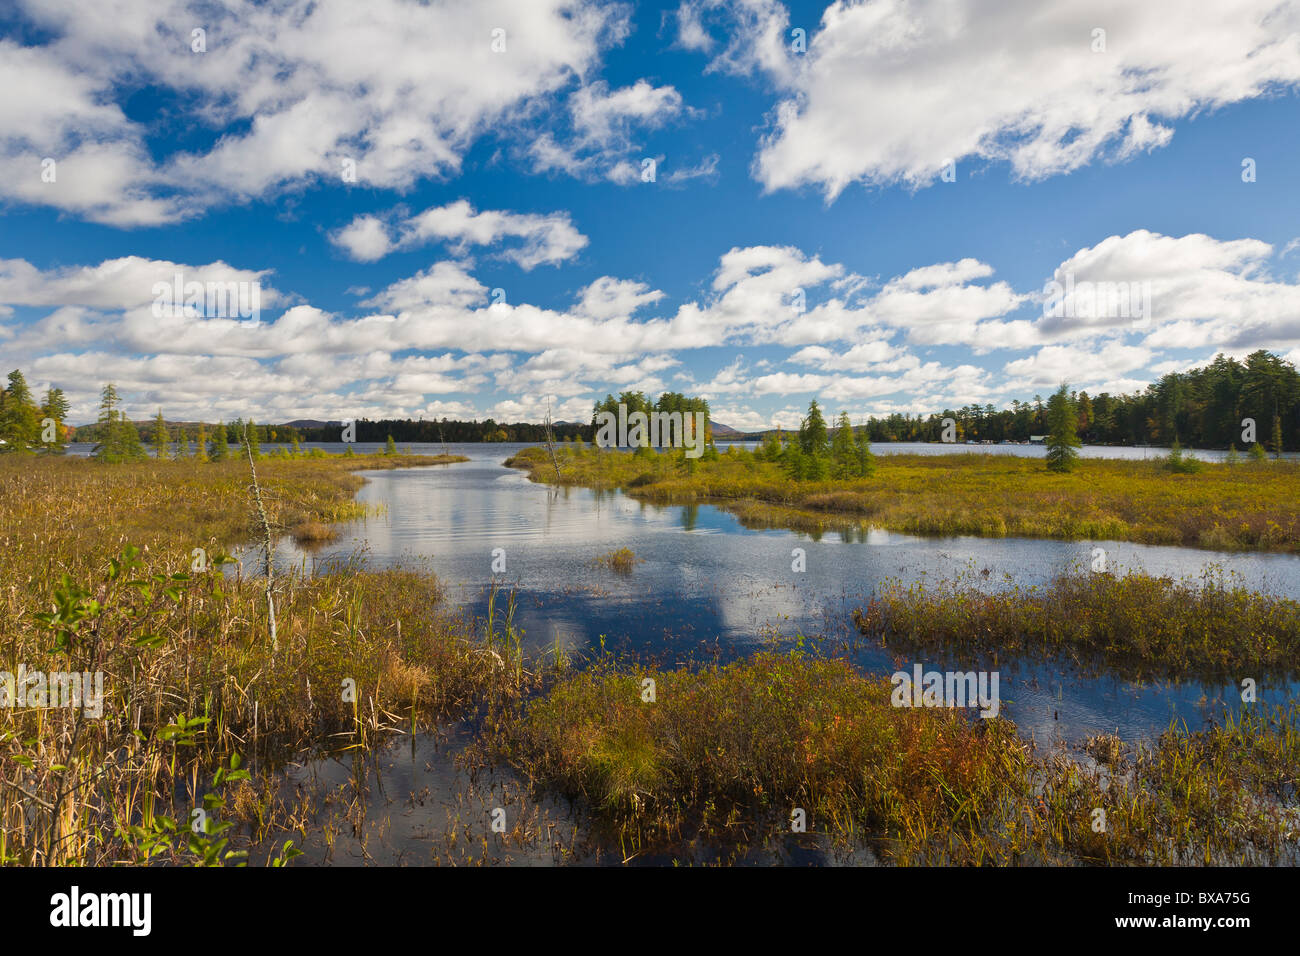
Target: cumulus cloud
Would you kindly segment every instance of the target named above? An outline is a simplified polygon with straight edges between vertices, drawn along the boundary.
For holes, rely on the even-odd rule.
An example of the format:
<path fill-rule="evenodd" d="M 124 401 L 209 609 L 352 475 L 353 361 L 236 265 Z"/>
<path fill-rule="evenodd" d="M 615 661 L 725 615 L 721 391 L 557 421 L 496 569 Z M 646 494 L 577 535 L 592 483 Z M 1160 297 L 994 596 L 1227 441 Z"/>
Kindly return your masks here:
<path fill-rule="evenodd" d="M 705 52 L 711 55 L 705 71 L 748 76 L 758 71 L 783 82 L 791 77 L 793 59 L 788 35 L 789 15 L 785 5 L 777 0 L 683 0 L 676 11 L 677 45 L 684 49 Z"/>
<path fill-rule="evenodd" d="M 454 174 L 468 148 L 484 134 L 503 132 L 525 113 L 547 108 L 548 100 L 587 77 L 598 66 L 602 52 L 627 36 L 629 7 L 586 0 L 480 0 L 476 2 L 377 0 L 360 5 L 342 0 L 226 0 L 218 5 L 189 0 L 131 0 L 89 5 L 72 0 L 23 0 L 18 15 L 48 40 L 31 47 L 0 39 L 0 83 L 7 92 L 0 113 L 0 197 L 55 206 L 111 225 L 148 225 L 196 214 L 214 197 L 248 199 L 319 181 L 405 189 L 420 179 Z M 149 119 L 128 117 L 116 104 L 122 95 L 147 84 L 191 120 L 190 139 L 204 144 L 155 159 L 146 145 L 157 129 Z M 55 182 L 42 179 L 43 158 L 58 162 Z M 593 103 L 590 122 L 614 116 Z"/>
<path fill-rule="evenodd" d="M 1082 5 L 1064 0 L 1012 0 L 995 4 L 964 0 L 838 0 L 827 8 L 802 57 L 778 56 L 776 30 L 740 30 L 749 40 L 722 60 L 763 71 L 787 89 L 755 164 L 755 174 L 768 190 L 813 185 L 832 199 L 851 183 L 920 185 L 931 181 L 948 162 L 1008 162 L 1016 178 L 1034 180 L 1071 171 L 1099 159 L 1121 160 L 1168 144 L 1180 119 L 1300 83 L 1300 8 L 1270 0 L 1247 0 L 1208 7 L 1171 0 L 1108 0 Z M 753 21 L 756 8 L 780 6 L 755 0 L 690 3 L 693 10 L 723 7 L 742 24 Z M 780 11 L 768 11 L 766 22 L 779 22 Z"/>
<path fill-rule="evenodd" d="M 432 207 L 410 217 L 394 214 L 361 214 L 330 236 L 331 241 L 357 261 L 376 261 L 394 251 L 407 250 L 433 242 L 443 242 L 460 255 L 475 246 L 493 247 L 506 240 L 519 240 L 519 245 L 502 250 L 499 255 L 527 270 L 543 264 L 555 265 L 573 259 L 590 241 L 575 227 L 567 213 L 540 215 L 491 210 L 477 212 L 467 200 L 462 199 L 447 205 Z"/>
<path fill-rule="evenodd" d="M 567 306 L 505 300 L 477 279 L 469 262 L 442 260 L 366 295 L 351 315 L 327 311 L 270 287 L 268 272 L 218 262 L 200 266 L 134 257 L 43 270 L 22 259 L 0 260 L 0 338 L 11 361 L 45 375 L 81 376 L 87 407 L 99 382 L 116 375 L 153 401 L 170 394 L 181 408 L 196 408 L 222 393 L 221 410 L 282 416 L 315 400 L 325 410 L 348 407 L 373 417 L 417 413 L 437 399 L 495 409 L 504 396 L 552 396 L 556 402 L 587 403 L 607 391 L 678 389 L 742 410 L 741 399 L 818 395 L 857 411 L 961 405 L 1046 389 L 1063 380 L 1095 390 L 1124 388 L 1217 351 L 1300 350 L 1300 285 L 1272 274 L 1283 255 L 1261 240 L 1189 234 L 1177 238 L 1139 229 L 1075 251 L 1044 279 L 1062 283 L 1117 281 L 1150 283 L 1152 309 L 1143 324 L 1094 315 L 1044 314 L 1041 289 L 1018 290 L 996 277 L 992 264 L 971 258 L 920 265 L 891 278 L 873 280 L 790 246 L 735 247 L 721 254 L 701 296 L 665 308 L 665 293 L 640 280 L 601 275 L 573 293 Z M 257 326 L 193 311 L 157 314 L 154 285 L 180 274 L 190 279 L 261 284 L 267 314 Z M 503 232 L 502 222 L 465 207 L 429 226 L 449 241 L 488 242 Z M 711 374 L 699 371 L 712 349 L 725 358 Z M 1003 355 L 982 367 L 971 360 L 980 353 Z M 761 351 L 748 363 L 740 348 Z"/>
<path fill-rule="evenodd" d="M 627 87 L 612 89 L 602 79 L 583 86 L 569 96 L 567 122 L 536 136 L 526 151 L 534 171 L 539 173 L 558 172 L 586 180 L 606 180 L 625 185 L 639 181 L 642 156 L 636 155 L 644 146 L 640 136 L 677 118 L 698 115 L 686 106 L 680 93 L 673 86 L 655 86 L 643 79 Z"/>

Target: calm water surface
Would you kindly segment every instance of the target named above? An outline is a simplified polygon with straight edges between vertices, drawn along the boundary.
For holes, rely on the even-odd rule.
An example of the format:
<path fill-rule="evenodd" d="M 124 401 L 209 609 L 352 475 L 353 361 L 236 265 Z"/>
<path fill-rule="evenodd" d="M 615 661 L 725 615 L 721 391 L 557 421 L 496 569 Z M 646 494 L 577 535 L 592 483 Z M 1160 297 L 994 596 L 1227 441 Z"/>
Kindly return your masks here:
<path fill-rule="evenodd" d="M 517 588 L 520 600 L 516 623 L 524 629 L 526 647 L 539 652 L 560 645 L 577 655 L 604 646 L 657 657 L 667 663 L 713 657 L 726 660 L 800 639 L 845 638 L 853 634 L 850 616 L 882 582 L 971 578 L 988 587 L 1037 584 L 1089 561 L 1093 546 L 1104 547 L 1112 567 L 1197 579 L 1209 569 L 1232 575 L 1251 588 L 1300 598 L 1300 556 L 1224 553 L 1119 542 L 973 538 L 922 538 L 883 531 L 810 535 L 793 531 L 745 529 L 734 516 L 710 505 L 662 506 L 643 503 L 617 492 L 546 488 L 501 463 L 524 445 L 468 444 L 448 449 L 472 460 L 448 466 L 361 472 L 369 480 L 356 497 L 377 510 L 373 517 L 341 526 L 342 536 L 325 548 L 306 552 L 287 538 L 278 543 L 278 563 L 316 569 L 355 556 L 371 567 L 418 564 L 439 574 L 452 600 L 483 614 L 487 584 L 494 579 Z M 1130 683 L 1112 678 L 1083 677 L 1043 663 L 1003 661 L 1000 672 L 1003 713 L 1040 744 L 1116 730 L 1127 739 L 1151 737 L 1178 718 L 1194 728 L 1240 699 L 1234 687 Z M 913 665 L 875 646 L 854 653 L 864 672 L 887 673 Z M 627 546 L 642 560 L 631 575 L 620 575 L 595 564 L 597 556 Z M 928 669 L 966 669 L 975 663 L 937 658 L 920 661 Z M 1263 685 L 1263 700 L 1288 698 L 1297 687 Z M 792 572 L 792 550 L 805 551 L 807 572 Z M 505 574 L 492 573 L 495 550 L 504 550 Z M 1042 452 L 1026 446 L 991 446 L 1019 453 Z"/>

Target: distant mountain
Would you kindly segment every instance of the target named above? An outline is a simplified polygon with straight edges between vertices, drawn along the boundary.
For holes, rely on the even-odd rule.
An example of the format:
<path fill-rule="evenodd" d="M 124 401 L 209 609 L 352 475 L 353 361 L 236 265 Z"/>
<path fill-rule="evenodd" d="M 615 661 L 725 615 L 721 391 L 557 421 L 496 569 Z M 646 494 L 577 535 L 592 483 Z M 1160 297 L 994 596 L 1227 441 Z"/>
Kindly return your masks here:
<path fill-rule="evenodd" d="M 745 437 L 746 433 L 727 425 L 711 420 L 710 424 L 714 438 L 741 438 Z"/>
<path fill-rule="evenodd" d="M 326 421 L 302 419 L 281 423 L 286 426 L 297 428 L 320 428 L 330 426 L 341 426 L 342 423 L 338 421 Z"/>

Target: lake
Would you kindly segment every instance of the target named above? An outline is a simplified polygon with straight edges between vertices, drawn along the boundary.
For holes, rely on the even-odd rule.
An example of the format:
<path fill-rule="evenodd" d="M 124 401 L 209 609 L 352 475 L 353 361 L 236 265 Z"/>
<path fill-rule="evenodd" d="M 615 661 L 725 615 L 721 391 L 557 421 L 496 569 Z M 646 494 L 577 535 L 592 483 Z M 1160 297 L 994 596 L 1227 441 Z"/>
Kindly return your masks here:
<path fill-rule="evenodd" d="M 371 567 L 414 565 L 434 571 L 447 587 L 450 600 L 478 614 L 484 613 L 488 585 L 493 580 L 517 588 L 525 648 L 544 653 L 559 645 L 575 655 L 604 647 L 654 658 L 668 665 L 710 659 L 730 660 L 767 647 L 787 647 L 800 638 L 831 643 L 856 636 L 850 616 L 883 581 L 943 580 L 966 575 L 986 587 L 1040 583 L 1089 560 L 1093 547 L 1104 547 L 1111 567 L 1191 579 L 1214 567 L 1254 589 L 1300 598 L 1300 556 L 1219 552 L 1118 542 L 974 538 L 922 538 L 879 530 L 825 534 L 745 529 L 735 517 L 711 505 L 665 506 L 640 502 L 620 492 L 548 488 L 501 464 L 525 444 L 465 444 L 447 449 L 472 460 L 447 466 L 360 472 L 368 481 L 356 497 L 376 510 L 372 518 L 340 525 L 341 536 L 322 549 L 302 549 L 287 537 L 278 542 L 277 564 L 317 571 L 337 561 L 357 558 Z M 1236 688 L 1193 684 L 1136 685 L 1113 678 L 1083 677 L 1049 664 L 1005 661 L 1000 667 L 1002 712 L 1039 743 L 1114 731 L 1131 740 L 1160 734 L 1175 717 L 1193 728 L 1240 701 Z M 853 661 L 865 672 L 887 674 L 913 666 L 872 644 L 852 650 Z M 597 557 L 619 547 L 630 547 L 641 561 L 629 576 L 596 565 Z M 1291 696 L 1295 686 L 1261 686 L 1264 702 Z M 967 670 L 969 663 L 938 659 L 918 661 L 930 669 Z M 792 550 L 805 551 L 807 572 L 792 572 Z M 1028 446 L 991 446 L 1020 453 L 1042 451 Z M 493 573 L 494 550 L 504 561 L 504 573 Z M 255 573 L 256 561 L 246 554 L 246 573 Z"/>

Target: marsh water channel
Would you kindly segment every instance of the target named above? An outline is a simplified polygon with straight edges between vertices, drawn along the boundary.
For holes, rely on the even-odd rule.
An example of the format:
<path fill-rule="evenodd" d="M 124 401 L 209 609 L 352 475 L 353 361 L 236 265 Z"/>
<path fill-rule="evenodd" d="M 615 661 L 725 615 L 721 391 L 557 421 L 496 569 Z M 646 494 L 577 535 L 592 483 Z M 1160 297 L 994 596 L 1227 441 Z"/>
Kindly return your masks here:
<path fill-rule="evenodd" d="M 577 661 L 603 647 L 665 664 L 735 659 L 769 647 L 837 647 L 865 673 L 888 674 L 920 663 L 928 670 L 970 670 L 977 663 L 940 657 L 906 660 L 855 633 L 851 616 L 882 583 L 963 579 L 987 588 L 1042 584 L 1072 567 L 1087 566 L 1093 547 L 1104 547 L 1111 568 L 1199 580 L 1207 572 L 1229 576 L 1252 590 L 1300 598 L 1300 556 L 1253 553 L 1227 553 L 1119 542 L 960 537 L 924 538 L 878 530 L 811 534 L 792 530 L 745 528 L 736 517 L 715 506 L 646 504 L 620 492 L 549 488 L 502 463 L 524 445 L 451 445 L 448 450 L 471 459 L 454 465 L 360 472 L 368 480 L 356 497 L 371 508 L 371 517 L 339 526 L 340 536 L 321 548 L 303 549 L 287 537 L 277 543 L 276 564 L 322 574 L 339 561 L 361 561 L 366 567 L 410 566 L 433 570 L 444 584 L 449 602 L 483 616 L 490 583 L 496 581 L 517 593 L 516 626 L 522 629 L 525 652 L 550 654 L 558 645 Z M 1117 733 L 1127 741 L 1152 739 L 1178 720 L 1194 730 L 1240 706 L 1240 689 L 1231 685 L 1165 682 L 1136 684 L 1113 676 L 1086 676 L 1054 661 L 999 660 L 1001 712 L 1038 745 L 1074 744 L 1095 733 Z M 453 787 L 446 755 L 459 732 L 453 727 L 450 740 L 409 741 L 376 759 L 375 769 L 397 778 L 389 788 L 407 802 L 390 825 L 388 860 L 404 857 L 429 821 L 407 793 L 442 792 L 436 813 L 460 820 L 464 792 Z M 343 784 L 357 771 L 350 762 L 326 760 L 289 768 L 288 783 Z M 625 546 L 640 560 L 629 575 L 596 564 L 598 557 Z M 1279 702 L 1294 695 L 1296 684 L 1260 681 L 1260 700 Z M 806 572 L 792 571 L 793 550 L 805 551 Z M 255 554 L 243 553 L 244 573 L 257 573 Z M 546 863 L 555 853 L 536 851 L 521 858 Z M 993 446 L 1027 455 L 1042 450 L 1023 446 Z M 359 855 L 352 848 L 354 863 L 372 857 L 369 848 Z M 440 447 L 415 446 L 412 451 L 437 453 Z"/>

